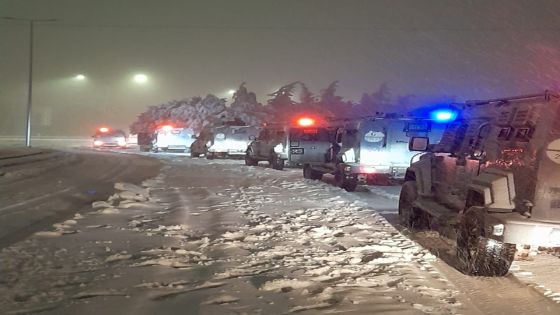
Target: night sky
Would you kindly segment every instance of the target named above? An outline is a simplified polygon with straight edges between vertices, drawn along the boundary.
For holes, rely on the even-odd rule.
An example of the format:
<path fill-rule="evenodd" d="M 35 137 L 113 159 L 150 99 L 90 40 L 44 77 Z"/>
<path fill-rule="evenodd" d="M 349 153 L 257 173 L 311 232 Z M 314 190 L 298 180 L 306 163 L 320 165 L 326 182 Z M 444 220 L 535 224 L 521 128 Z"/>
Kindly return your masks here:
<path fill-rule="evenodd" d="M 560 0 L 317 0 L 253 1 L 215 0 L 194 1 L 138 0 L 0 0 L 0 16 L 32 18 L 57 18 L 57 22 L 36 25 L 33 134 L 52 135 L 90 135 L 95 125 L 108 124 L 124 128 L 146 107 L 175 99 L 212 93 L 228 98 L 227 91 L 244 82 L 264 103 L 267 94 L 284 84 L 298 80 L 306 83 L 317 93 L 335 79 L 340 81 L 339 94 L 350 100 L 358 101 L 362 93 L 375 91 L 382 83 L 387 82 L 394 96 L 407 94 L 455 96 L 458 100 L 488 98 L 516 95 L 557 88 L 560 81 Z M 23 135 L 27 80 L 28 28 L 25 23 L 0 20 L 0 135 Z M 144 84 L 133 83 L 132 78 L 135 73 L 145 73 L 149 80 Z M 79 82 L 73 77 L 80 73 L 88 77 Z"/>

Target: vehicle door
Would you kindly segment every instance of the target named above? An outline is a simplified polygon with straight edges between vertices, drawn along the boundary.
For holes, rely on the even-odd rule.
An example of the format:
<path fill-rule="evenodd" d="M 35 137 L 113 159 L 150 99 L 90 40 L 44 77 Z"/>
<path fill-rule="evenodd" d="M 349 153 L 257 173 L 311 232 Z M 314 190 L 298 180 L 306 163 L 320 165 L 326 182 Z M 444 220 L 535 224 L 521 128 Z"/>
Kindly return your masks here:
<path fill-rule="evenodd" d="M 380 120 L 368 121 L 364 121 L 359 128 L 359 152 L 355 155 L 360 163 L 371 165 L 387 165 L 392 158 L 387 151 L 387 120 L 379 119 Z"/>
<path fill-rule="evenodd" d="M 290 149 L 291 161 L 295 163 L 305 164 L 310 163 L 324 163 L 332 144 L 331 134 L 330 130 L 323 128 L 294 128 L 290 130 Z"/>
<path fill-rule="evenodd" d="M 261 157 L 265 155 L 266 153 L 264 148 L 268 137 L 269 130 L 267 129 L 262 129 L 259 133 L 257 137 L 253 142 L 253 146 L 254 152 L 257 156 Z"/>

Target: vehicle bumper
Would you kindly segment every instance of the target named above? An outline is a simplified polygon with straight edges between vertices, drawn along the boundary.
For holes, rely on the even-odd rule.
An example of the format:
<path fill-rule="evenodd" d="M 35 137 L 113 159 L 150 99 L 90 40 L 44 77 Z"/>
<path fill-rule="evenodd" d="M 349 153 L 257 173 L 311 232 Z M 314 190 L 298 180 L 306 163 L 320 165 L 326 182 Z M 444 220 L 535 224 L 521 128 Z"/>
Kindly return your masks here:
<path fill-rule="evenodd" d="M 560 247 L 560 223 L 536 221 L 525 217 L 517 213 L 509 213 L 505 214 L 495 213 L 488 213 L 489 218 L 486 221 L 486 230 L 490 237 L 506 243 L 524 245 L 532 245 L 546 247 Z M 498 236 L 493 233 L 496 226 L 499 233 L 500 224 L 503 224 L 503 235 Z"/>
<path fill-rule="evenodd" d="M 403 166 L 397 166 L 375 165 L 351 164 L 345 166 L 345 172 L 349 174 L 355 174 L 359 179 L 361 178 L 365 180 L 369 177 L 377 175 L 385 175 L 391 178 L 399 179 L 403 179 L 405 175 L 407 167 Z"/>

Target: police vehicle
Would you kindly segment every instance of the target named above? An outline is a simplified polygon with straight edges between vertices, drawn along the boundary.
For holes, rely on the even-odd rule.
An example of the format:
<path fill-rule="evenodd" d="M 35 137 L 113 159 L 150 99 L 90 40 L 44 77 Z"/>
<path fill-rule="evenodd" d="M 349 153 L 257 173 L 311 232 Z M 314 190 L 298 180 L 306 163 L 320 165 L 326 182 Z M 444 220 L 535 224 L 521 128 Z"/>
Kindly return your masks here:
<path fill-rule="evenodd" d="M 126 134 L 121 130 L 115 130 L 111 128 L 107 127 L 100 127 L 93 136 L 93 147 L 96 148 L 111 147 L 115 147 L 126 148 L 127 146 Z"/>
<path fill-rule="evenodd" d="M 185 153 L 190 152 L 191 144 L 196 140 L 196 136 L 193 130 L 189 128 L 185 128 L 175 127 L 171 125 L 164 125 L 159 128 L 155 131 L 153 140 L 152 141 L 152 151 L 156 153 L 160 151 L 180 151 Z"/>
<path fill-rule="evenodd" d="M 281 170 L 285 167 L 285 163 L 289 158 L 289 139 L 288 141 L 289 128 L 282 125 L 268 125 L 261 130 L 255 140 L 250 143 L 247 148 L 245 158 L 245 164 L 249 166 L 256 166 L 261 161 L 268 161 L 270 165 L 273 169 Z"/>
<path fill-rule="evenodd" d="M 445 235 L 457 241 L 457 253 L 463 273 L 480 276 L 501 276 L 506 275 L 516 252 L 516 244 L 549 247 L 560 247 L 560 95 L 546 92 L 542 94 L 478 101 L 471 101 L 461 105 L 462 111 L 439 113 L 442 118 L 456 118 L 447 127 L 439 144 L 431 145 L 427 137 L 412 137 L 410 143 L 410 149 L 425 153 L 407 169 L 399 201 L 399 216 L 402 224 L 413 229 L 436 229 Z"/>
<path fill-rule="evenodd" d="M 415 119 L 390 115 L 337 122 L 343 126 L 318 129 L 302 129 L 300 134 L 293 137 L 304 137 L 300 148 L 292 146 L 291 151 L 297 150 L 302 153 L 298 158 L 303 167 L 304 178 L 315 179 L 321 179 L 324 174 L 334 174 L 335 185 L 353 192 L 359 184 L 374 184 L 379 178 L 403 179 L 406 169 L 417 152 L 412 152 L 407 148 L 410 136 L 428 136 L 435 140 L 439 138 L 436 125 L 426 119 Z"/>
<path fill-rule="evenodd" d="M 207 145 L 208 149 L 206 155 L 207 159 L 212 159 L 218 157 L 224 158 L 233 157 L 237 157 L 241 158 L 245 156 L 249 143 L 255 139 L 259 132 L 260 128 L 253 126 L 232 126 L 226 125 L 214 129 L 213 135 L 213 139 L 208 141 Z"/>

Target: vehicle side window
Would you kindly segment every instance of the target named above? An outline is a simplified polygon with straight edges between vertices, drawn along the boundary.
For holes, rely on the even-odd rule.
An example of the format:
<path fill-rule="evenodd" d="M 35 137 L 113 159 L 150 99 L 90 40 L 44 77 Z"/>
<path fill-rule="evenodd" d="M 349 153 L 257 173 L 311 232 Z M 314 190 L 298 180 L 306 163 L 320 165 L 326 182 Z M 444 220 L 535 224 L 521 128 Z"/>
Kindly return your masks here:
<path fill-rule="evenodd" d="M 501 127 L 498 133 L 498 139 L 502 140 L 506 140 L 509 139 L 512 129 L 511 127 L 503 127 L 502 129 Z"/>
<path fill-rule="evenodd" d="M 529 141 L 532 135 L 532 128 L 526 127 L 522 128 L 518 128 L 516 131 L 515 135 L 515 139 L 518 141 Z"/>

